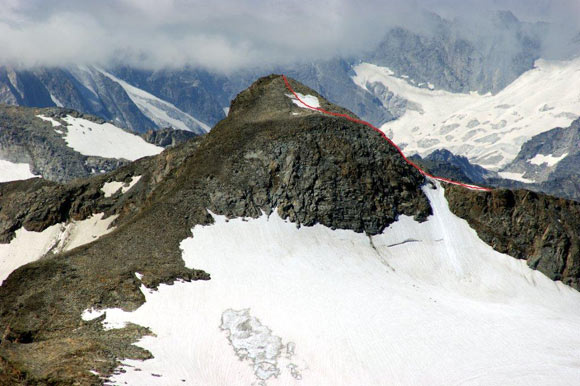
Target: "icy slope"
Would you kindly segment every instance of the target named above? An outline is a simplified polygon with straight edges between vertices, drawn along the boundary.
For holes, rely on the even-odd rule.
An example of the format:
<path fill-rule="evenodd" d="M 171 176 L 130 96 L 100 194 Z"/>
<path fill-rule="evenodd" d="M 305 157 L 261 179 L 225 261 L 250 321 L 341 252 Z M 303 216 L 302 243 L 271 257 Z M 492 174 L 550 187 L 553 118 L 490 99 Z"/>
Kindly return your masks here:
<path fill-rule="evenodd" d="M 470 161 L 489 169 L 498 170 L 515 158 L 522 144 L 533 136 L 556 127 L 566 127 L 580 115 L 580 59 L 560 63 L 537 60 L 535 68 L 523 74 L 515 81 L 496 95 L 456 94 L 444 91 L 415 87 L 403 79 L 395 77 L 389 69 L 366 63 L 355 66 L 353 82 L 380 98 L 383 86 L 396 95 L 409 101 L 403 116 L 384 125 L 380 128 L 397 143 L 405 146 L 405 152 L 409 155 L 417 153 L 424 157 L 435 149 L 444 148 L 456 154 L 467 156 Z"/>
<path fill-rule="evenodd" d="M 145 115 L 161 128 L 170 126 L 176 129 L 191 131 L 201 134 L 210 131 L 211 128 L 206 124 L 186 113 L 180 110 L 172 104 L 161 99 L 122 80 L 103 70 L 98 70 L 104 75 L 120 85 L 125 91 L 129 97 L 141 111 Z"/>
<path fill-rule="evenodd" d="M 580 370 L 577 359 L 580 355 L 580 294 L 528 268 L 525 263 L 494 251 L 480 240 L 469 226 L 450 212 L 441 187 L 434 190 L 426 186 L 425 191 L 433 205 L 434 215 L 421 224 L 403 216 L 382 234 L 371 238 L 351 231 L 335 230 L 319 225 L 297 229 L 295 224 L 281 220 L 276 214 L 248 220 L 214 216 L 216 223 L 211 226 L 195 226 L 192 237 L 181 242 L 186 266 L 204 269 L 211 274 L 211 281 L 161 285 L 158 291 L 143 289 L 147 302 L 134 312 L 107 310 L 106 324 L 111 328 L 130 322 L 150 327 L 155 336 L 143 338 L 138 344 L 151 351 L 155 358 L 145 362 L 125 360 L 125 372 L 116 372 L 111 384 L 146 385 L 247 385 L 263 383 L 269 385 L 521 385 L 576 385 Z M 102 313 L 86 312 L 84 318 L 93 318 Z"/>
<path fill-rule="evenodd" d="M 109 158 L 121 158 L 129 160 L 135 160 L 147 156 L 158 154 L 164 149 L 148 143 L 140 137 L 130 133 L 109 123 L 100 124 L 85 119 L 68 116 L 62 119 L 68 124 L 65 139 L 68 145 L 75 150 L 84 155 L 93 156 L 99 156 Z"/>

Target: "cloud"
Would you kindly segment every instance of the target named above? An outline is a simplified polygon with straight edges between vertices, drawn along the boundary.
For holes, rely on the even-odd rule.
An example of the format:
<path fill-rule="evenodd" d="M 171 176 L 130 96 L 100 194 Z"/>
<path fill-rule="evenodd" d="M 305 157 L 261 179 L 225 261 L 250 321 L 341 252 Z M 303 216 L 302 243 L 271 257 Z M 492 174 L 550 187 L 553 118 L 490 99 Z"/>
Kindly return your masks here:
<path fill-rule="evenodd" d="M 577 0 L 386 0 L 349 1 L 345 0 L 325 0 L 313 2 L 290 0 L 190 0 L 31 0 L 0 0 L 0 63 L 18 66 L 56 66 L 74 64 L 94 64 L 103 66 L 125 64 L 145 68 L 196 66 L 221 72 L 264 64 L 282 64 L 298 60 L 307 61 L 339 55 L 349 55 L 372 48 L 390 27 L 400 25 L 416 30 L 426 27 L 420 15 L 422 10 L 433 10 L 448 18 L 465 17 L 479 17 L 481 12 L 508 8 L 521 18 L 532 21 L 543 20 L 565 27 L 556 33 L 553 42 L 565 32 L 570 33 L 580 20 L 580 7 Z"/>

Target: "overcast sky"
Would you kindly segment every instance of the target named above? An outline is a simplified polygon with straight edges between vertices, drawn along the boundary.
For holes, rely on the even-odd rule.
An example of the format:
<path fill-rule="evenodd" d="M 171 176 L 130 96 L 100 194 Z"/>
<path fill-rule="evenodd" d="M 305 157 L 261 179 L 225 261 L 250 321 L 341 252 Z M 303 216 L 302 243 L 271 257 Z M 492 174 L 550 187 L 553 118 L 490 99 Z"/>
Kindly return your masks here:
<path fill-rule="evenodd" d="M 460 17 L 477 18 L 486 12 L 498 9 L 510 9 L 521 19 L 528 21 L 550 21 L 557 27 L 557 40 L 568 39 L 568 34 L 580 25 L 580 0 L 336 0 L 314 1 L 275 0 L 0 0 L 0 64 L 33 66 L 39 65 L 95 64 L 105 66 L 115 63 L 122 63 L 146 68 L 179 67 L 185 65 L 199 66 L 217 71 L 227 71 L 263 63 L 282 64 L 299 58 L 306 60 L 351 54 L 374 46 L 390 26 L 402 24 L 412 29 L 421 29 L 421 20 L 417 16 L 420 10 L 432 10 L 448 18 Z"/>

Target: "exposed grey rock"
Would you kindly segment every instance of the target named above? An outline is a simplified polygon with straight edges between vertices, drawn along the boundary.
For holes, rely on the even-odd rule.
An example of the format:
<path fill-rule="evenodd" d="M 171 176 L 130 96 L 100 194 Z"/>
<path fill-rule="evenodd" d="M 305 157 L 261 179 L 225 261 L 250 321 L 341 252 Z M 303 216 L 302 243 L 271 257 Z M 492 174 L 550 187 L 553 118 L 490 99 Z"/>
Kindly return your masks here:
<path fill-rule="evenodd" d="M 486 37 L 477 38 L 477 28 L 459 19 L 448 21 L 434 14 L 425 14 L 417 16 L 426 24 L 424 30 L 430 32 L 416 33 L 399 27 L 389 31 L 377 48 L 372 50 L 363 60 L 379 65 L 388 67 L 400 76 L 404 75 L 414 80 L 416 84 L 434 84 L 436 88 L 457 92 L 477 91 L 482 92 L 498 92 L 524 72 L 532 68 L 535 60 L 540 56 L 544 25 L 540 23 L 531 24 L 520 22 L 511 12 L 498 12 L 485 21 L 485 27 L 490 30 Z"/>
<path fill-rule="evenodd" d="M 163 129 L 155 130 L 150 130 L 140 136 L 146 141 L 152 144 L 166 148 L 175 146 L 186 141 L 198 136 L 200 135 L 190 131 L 172 129 L 174 128 L 167 128 Z"/>
<path fill-rule="evenodd" d="M 431 153 L 427 157 L 422 158 L 418 155 L 411 156 L 411 160 L 418 163 L 432 174 L 439 177 L 443 177 L 458 181 L 475 184 L 487 184 L 487 180 L 494 177 L 497 177 L 497 173 L 488 170 L 478 165 L 471 164 L 467 158 L 463 156 L 458 156 L 445 149 L 438 149 Z"/>

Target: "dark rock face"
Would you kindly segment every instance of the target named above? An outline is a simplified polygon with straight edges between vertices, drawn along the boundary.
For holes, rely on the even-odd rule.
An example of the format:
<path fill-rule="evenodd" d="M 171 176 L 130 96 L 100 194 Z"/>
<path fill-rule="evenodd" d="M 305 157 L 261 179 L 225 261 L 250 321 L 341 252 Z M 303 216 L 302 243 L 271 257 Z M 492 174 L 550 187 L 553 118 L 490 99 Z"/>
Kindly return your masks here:
<path fill-rule="evenodd" d="M 476 192 L 452 186 L 446 186 L 446 195 L 450 208 L 455 214 L 464 219 L 475 229 L 481 239 L 498 251 L 520 259 L 526 259 L 531 268 L 537 269 L 552 279 L 561 281 L 580 290 L 580 203 L 523 190 L 512 191 L 503 189 L 490 192 Z"/>
<path fill-rule="evenodd" d="M 154 130 L 150 130 L 145 133 L 141 134 L 142 138 L 149 143 L 165 148 L 172 147 L 196 137 L 200 135 L 190 131 L 180 130 L 169 128 L 164 129 Z"/>
<path fill-rule="evenodd" d="M 0 329 L 3 333 L 0 345 L 0 384 L 100 384 L 87 370 L 95 369 L 104 374 L 110 373 L 121 358 L 146 358 L 150 354 L 130 344 L 149 332 L 137 326 L 103 332 L 99 320 L 83 321 L 80 316 L 84 309 L 116 307 L 132 310 L 144 302 L 135 272 L 143 274 L 142 282 L 150 288 L 179 279 L 187 280 L 210 279 L 205 272 L 185 268 L 178 245 L 194 225 L 211 223 L 207 208 L 220 215 L 254 217 L 277 209 L 281 216 L 304 226 L 316 223 L 373 234 L 380 232 L 402 213 L 424 220 L 432 211 L 420 187 L 424 181 L 423 176 L 405 162 L 380 135 L 364 126 L 297 107 L 292 102 L 280 76 L 262 78 L 233 101 L 229 116 L 209 133 L 166 150 L 158 156 L 141 159 L 111 173 L 66 185 L 37 180 L 11 183 L 0 187 L 0 225 L 5 240 L 20 226 L 41 230 L 54 223 L 74 218 L 85 218 L 92 213 L 118 214 L 114 231 L 96 241 L 63 254 L 50 255 L 14 271 L 0 288 Z M 105 181 L 125 181 L 138 174 L 142 178 L 129 192 L 105 198 L 100 188 Z M 294 82 L 295 91 L 318 96 L 314 91 Z M 321 100 L 323 108 L 340 113 L 344 110 Z"/>
<path fill-rule="evenodd" d="M 497 175 L 478 165 L 471 164 L 467 158 L 463 156 L 458 156 L 445 149 L 438 149 L 430 154 L 426 157 L 422 158 L 418 155 L 414 155 L 410 157 L 414 162 L 418 162 L 426 170 L 433 175 L 447 178 L 458 181 L 474 184 L 486 184 L 487 179 Z"/>

